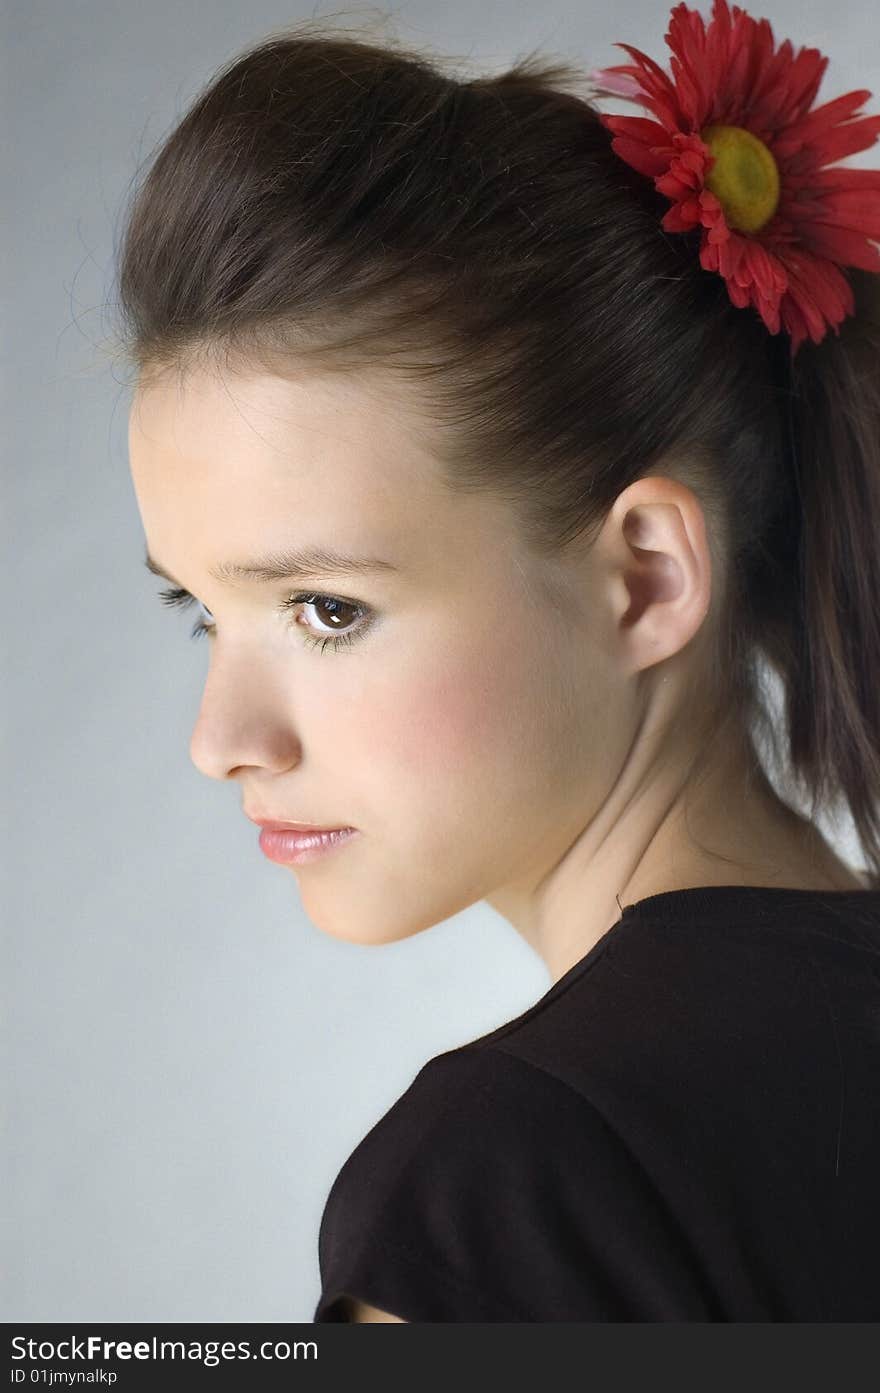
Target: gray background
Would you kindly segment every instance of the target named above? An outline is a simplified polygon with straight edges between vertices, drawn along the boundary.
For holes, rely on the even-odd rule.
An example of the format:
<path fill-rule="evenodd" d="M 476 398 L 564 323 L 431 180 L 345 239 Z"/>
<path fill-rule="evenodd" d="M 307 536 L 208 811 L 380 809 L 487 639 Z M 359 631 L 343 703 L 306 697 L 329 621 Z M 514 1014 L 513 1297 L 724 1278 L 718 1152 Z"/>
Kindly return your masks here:
<path fill-rule="evenodd" d="M 189 763 L 188 747 L 207 659 L 188 638 L 188 623 L 162 609 L 142 562 L 144 544 L 127 465 L 128 386 L 107 350 L 114 247 L 124 200 L 135 172 L 214 71 L 234 53 L 299 18 L 340 13 L 343 21 L 493 70 L 535 46 L 592 67 L 626 61 L 614 41 L 630 41 L 667 65 L 665 2 L 557 0 L 551 7 L 500 1 L 401 4 L 391 10 L 195 0 L 7 0 L 2 12 L 3 284 L 3 788 L 0 868 L 5 939 L 4 1197 L 7 1205 L 2 1320 L 309 1321 L 318 1296 L 317 1231 L 326 1192 L 346 1156 L 427 1059 L 517 1015 L 550 986 L 543 964 L 494 911 L 481 904 L 405 942 L 366 948 L 327 938 L 303 915 L 292 873 L 264 860 L 232 786 L 224 793 Z M 831 58 L 819 101 L 855 88 L 880 89 L 880 42 L 870 7 L 817 0 L 775 0 L 749 10 L 770 17 L 777 38 L 817 46 Z M 845 826 L 836 845 L 859 864 Z M 876 147 L 851 162 L 877 166 Z"/>

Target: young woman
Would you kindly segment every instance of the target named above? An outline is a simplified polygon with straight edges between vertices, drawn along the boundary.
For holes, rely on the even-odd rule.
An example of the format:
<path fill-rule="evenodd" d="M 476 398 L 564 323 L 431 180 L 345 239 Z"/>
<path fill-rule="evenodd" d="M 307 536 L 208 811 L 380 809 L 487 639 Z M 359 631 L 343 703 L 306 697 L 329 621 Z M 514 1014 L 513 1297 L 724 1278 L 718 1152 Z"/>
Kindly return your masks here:
<path fill-rule="evenodd" d="M 219 73 L 164 143 L 133 201 L 118 272 L 125 345 L 137 372 L 130 422 L 130 461 L 152 569 L 169 580 L 168 603 L 197 607 L 212 657 L 190 753 L 204 775 L 236 784 L 268 855 L 295 871 L 308 916 L 329 935 L 366 945 L 400 940 L 486 899 L 545 960 L 553 985 L 532 1008 L 493 1032 L 430 1060 L 339 1171 L 321 1222 L 318 1321 L 869 1320 L 880 1318 L 877 1079 L 880 1074 L 880 393 L 879 174 L 826 167 L 877 138 L 880 117 L 854 117 L 866 91 L 814 108 L 826 59 L 775 45 L 769 26 L 717 2 L 710 27 L 680 4 L 669 23 L 675 80 L 633 48 L 634 63 L 594 75 L 595 92 L 640 101 L 650 117 L 600 116 L 568 66 L 526 59 L 499 76 L 462 79 L 415 53 L 300 27 L 245 52 Z M 850 811 L 867 867 L 853 870 L 822 836 L 816 817 L 836 807 Z M 808 802 L 799 812 L 764 771 L 767 740 Z M 771 671 L 783 695 L 784 731 L 774 730 L 763 677 Z"/>

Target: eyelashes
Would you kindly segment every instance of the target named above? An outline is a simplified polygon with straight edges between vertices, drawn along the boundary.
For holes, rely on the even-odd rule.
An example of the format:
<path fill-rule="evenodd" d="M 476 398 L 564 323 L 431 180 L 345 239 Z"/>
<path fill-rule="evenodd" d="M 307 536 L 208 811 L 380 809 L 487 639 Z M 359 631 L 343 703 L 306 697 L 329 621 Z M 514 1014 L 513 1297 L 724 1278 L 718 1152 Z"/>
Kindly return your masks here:
<path fill-rule="evenodd" d="M 304 592 L 288 597 L 279 607 L 279 611 L 285 615 L 302 605 L 322 606 L 332 610 L 353 611 L 360 617 L 355 628 L 349 631 L 315 635 L 303 634 L 303 641 L 310 646 L 319 646 L 322 652 L 328 645 L 334 650 L 350 646 L 364 636 L 372 625 L 373 619 L 366 607 L 339 597 L 319 592 Z M 172 587 L 159 592 L 160 601 L 165 605 L 186 609 L 196 603 L 195 598 L 183 588 Z M 192 628 L 190 637 L 195 640 L 214 632 L 215 626 L 199 619 Z M 290 627 L 297 627 L 295 617 L 290 619 Z"/>

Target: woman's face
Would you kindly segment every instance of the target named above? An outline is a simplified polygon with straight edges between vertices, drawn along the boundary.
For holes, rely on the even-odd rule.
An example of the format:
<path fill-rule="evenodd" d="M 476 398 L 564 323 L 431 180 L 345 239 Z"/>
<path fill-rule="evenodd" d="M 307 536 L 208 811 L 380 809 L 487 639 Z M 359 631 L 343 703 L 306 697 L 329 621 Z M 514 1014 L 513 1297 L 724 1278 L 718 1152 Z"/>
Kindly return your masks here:
<path fill-rule="evenodd" d="M 255 816 L 358 829 L 358 834 L 313 863 L 292 867 L 308 917 L 330 935 L 364 944 L 397 940 L 444 920 L 479 900 L 528 891 L 544 879 L 593 815 L 623 761 L 638 719 L 631 690 L 615 663 L 608 607 L 593 604 L 589 555 L 567 568 L 533 557 L 518 536 L 510 507 L 493 495 L 458 495 L 448 489 L 418 432 L 419 418 L 400 393 L 362 375 L 283 378 L 260 373 L 232 378 L 205 371 L 136 388 L 130 419 L 130 464 L 149 555 L 198 601 L 188 614 L 207 623 L 208 672 L 189 752 L 202 774 L 238 784 L 242 807 Z M 347 572 L 316 564 L 288 580 L 216 579 L 214 567 L 315 548 L 382 562 L 380 569 Z"/>

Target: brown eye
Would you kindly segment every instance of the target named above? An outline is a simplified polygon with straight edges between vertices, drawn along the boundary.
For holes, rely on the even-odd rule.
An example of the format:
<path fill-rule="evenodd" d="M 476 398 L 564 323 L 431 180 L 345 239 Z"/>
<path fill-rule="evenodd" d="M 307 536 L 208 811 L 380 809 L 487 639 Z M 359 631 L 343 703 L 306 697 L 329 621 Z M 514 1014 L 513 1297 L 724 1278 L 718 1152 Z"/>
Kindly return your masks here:
<path fill-rule="evenodd" d="M 340 599 L 329 596 L 318 595 L 310 597 L 305 603 L 312 608 L 320 624 L 325 626 L 331 631 L 335 632 L 344 631 L 356 622 L 360 607 Z"/>
<path fill-rule="evenodd" d="M 293 621 L 297 626 L 314 629 L 314 633 L 304 635 L 305 642 L 312 645 L 319 643 L 322 649 L 329 643 L 334 649 L 352 644 L 367 632 L 373 621 L 367 607 L 338 597 L 314 592 L 295 595 L 283 603 L 285 608 L 304 607 L 304 624 L 299 624 L 297 618 Z"/>

